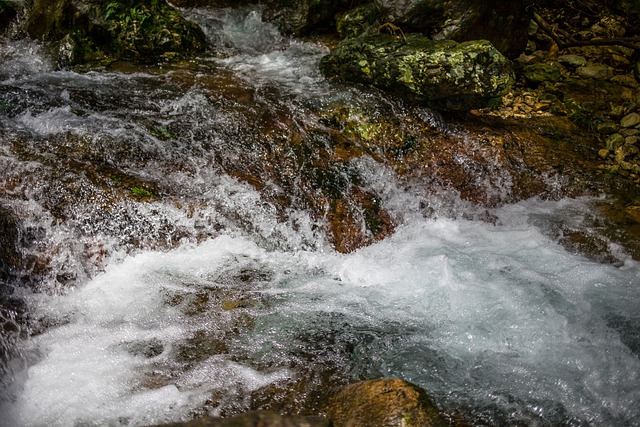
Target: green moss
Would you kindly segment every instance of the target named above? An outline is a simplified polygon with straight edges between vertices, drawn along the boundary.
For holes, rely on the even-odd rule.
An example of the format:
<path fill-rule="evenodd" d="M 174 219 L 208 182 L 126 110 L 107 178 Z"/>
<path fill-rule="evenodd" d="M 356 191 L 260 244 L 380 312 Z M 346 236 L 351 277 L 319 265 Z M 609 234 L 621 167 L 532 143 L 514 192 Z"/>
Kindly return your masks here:
<path fill-rule="evenodd" d="M 147 198 L 156 197 L 154 194 L 144 188 L 136 187 L 135 186 L 130 188 L 131 192 L 138 197 L 143 198 Z"/>
<path fill-rule="evenodd" d="M 365 34 L 357 38 L 344 40 L 340 45 L 321 61 L 321 71 L 328 77 L 334 76 L 342 80 L 371 84 L 435 109 L 454 110 L 461 110 L 484 107 L 489 100 L 504 95 L 515 82 L 512 64 L 505 58 L 487 41 L 482 40 L 457 44 L 454 40 L 434 41 L 418 34 L 408 34 L 404 40 L 383 34 Z"/>

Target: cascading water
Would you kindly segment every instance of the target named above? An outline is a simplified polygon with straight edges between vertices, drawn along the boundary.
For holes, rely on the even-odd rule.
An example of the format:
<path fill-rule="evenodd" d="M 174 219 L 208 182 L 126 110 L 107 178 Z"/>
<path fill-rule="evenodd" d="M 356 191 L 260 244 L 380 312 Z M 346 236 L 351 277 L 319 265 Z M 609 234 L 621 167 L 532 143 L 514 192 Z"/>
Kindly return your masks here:
<path fill-rule="evenodd" d="M 222 51 L 183 67 L 80 73 L 54 70 L 35 43 L 5 40 L 0 51 L 0 151 L 2 203 L 19 215 L 23 269 L 11 278 L 11 298 L 25 305 L 22 324 L 14 305 L 4 309 L 2 401 L 1 426 L 142 425 L 188 419 L 198 415 L 227 415 L 250 409 L 273 408 L 294 412 L 320 410 L 315 397 L 329 387 L 363 378 L 400 377 L 425 387 L 444 411 L 461 414 L 480 424 L 640 426 L 639 266 L 616 245 L 608 244 L 618 263 L 602 264 L 569 252 L 557 242 L 556 223 L 576 223 L 588 230 L 593 200 L 525 201 L 483 210 L 469 205 L 444 186 L 425 193 L 420 183 L 402 182 L 388 166 L 364 154 L 328 178 L 340 190 L 352 179 L 376 196 L 397 225 L 393 236 L 345 255 L 332 250 L 327 242 L 323 218 L 295 188 L 317 175 L 297 176 L 294 150 L 260 143 L 255 134 L 276 138 L 289 127 L 319 126 L 318 108 L 340 98 L 360 107 L 421 118 L 425 126 L 449 132 L 437 116 L 417 108 L 409 114 L 376 93 L 333 87 L 317 73 L 317 60 L 327 51 L 323 46 L 283 38 L 253 10 L 186 10 Z M 262 158 L 279 158 L 286 167 L 253 184 L 252 171 L 269 170 Z M 510 180 L 503 175 L 494 192 L 506 191 Z"/>

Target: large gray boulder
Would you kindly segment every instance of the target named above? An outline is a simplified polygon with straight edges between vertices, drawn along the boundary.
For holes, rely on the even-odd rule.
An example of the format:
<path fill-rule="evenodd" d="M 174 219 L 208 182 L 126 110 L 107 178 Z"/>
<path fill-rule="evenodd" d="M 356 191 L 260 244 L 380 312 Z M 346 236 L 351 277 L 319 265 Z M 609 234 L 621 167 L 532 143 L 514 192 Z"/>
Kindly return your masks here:
<path fill-rule="evenodd" d="M 484 107 L 492 99 L 507 94 L 515 80 L 511 63 L 487 41 L 482 40 L 459 43 L 451 40 L 441 41 L 434 41 L 417 34 L 406 35 L 406 39 L 380 34 L 374 34 L 345 40 L 328 55 L 321 60 L 321 70 L 325 76 L 344 81 L 368 84 L 390 91 L 412 101 L 438 110 L 461 111 Z"/>
<path fill-rule="evenodd" d="M 451 39 L 459 42 L 482 39 L 491 41 L 494 46 L 507 57 L 514 58 L 524 51 L 527 41 L 527 30 L 531 17 L 529 6 L 532 0 L 513 0 L 509 1 L 499 0 L 374 0 L 374 4 L 382 13 L 381 20 L 391 22 L 406 32 L 420 32 L 434 39 Z"/>

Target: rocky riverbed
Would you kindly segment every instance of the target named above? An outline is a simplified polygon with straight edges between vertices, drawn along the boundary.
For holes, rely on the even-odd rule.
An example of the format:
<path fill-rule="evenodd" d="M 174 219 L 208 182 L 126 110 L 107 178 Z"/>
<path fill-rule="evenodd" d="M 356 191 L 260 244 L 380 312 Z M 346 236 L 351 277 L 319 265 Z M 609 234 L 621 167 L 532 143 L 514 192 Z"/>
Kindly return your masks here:
<path fill-rule="evenodd" d="M 392 238 L 414 217 L 474 221 L 499 227 L 507 220 L 500 208 L 526 200 L 595 197 L 592 212 L 580 213 L 580 220 L 547 220 L 543 213 L 530 220 L 569 252 L 617 269 L 640 259 L 640 71 L 636 12 L 629 1 L 595 15 L 590 7 L 569 10 L 560 2 L 537 2 L 533 10 L 518 2 L 502 10 L 513 28 L 511 40 L 476 26 L 493 10 L 480 2 L 459 2 L 461 9 L 430 2 L 432 22 L 415 21 L 416 0 L 405 10 L 386 0 L 368 6 L 334 2 L 318 15 L 319 2 L 267 3 L 262 10 L 248 7 L 235 17 L 227 2 L 177 1 L 181 14 L 163 2 L 148 1 L 133 9 L 116 2 L 36 1 L 26 16 L 18 3 L 0 0 L 0 30 L 4 30 L 0 94 L 2 165 L 0 211 L 0 264 L 2 323 L 8 338 L 1 341 L 3 399 L 10 395 L 14 374 L 40 356 L 26 356 L 20 342 L 72 324 L 79 310 L 33 314 L 41 295 L 65 295 L 104 273 L 108 267 L 146 250 L 166 251 L 204 243 L 227 235 L 246 236 L 266 251 L 332 251 L 359 256 L 358 250 Z M 310 316 L 310 323 L 290 332 L 296 344 L 283 361 L 253 355 L 243 338 L 266 326 L 287 293 L 271 288 L 305 281 L 273 267 L 262 252 L 252 249 L 227 256 L 244 267 L 223 267 L 223 272 L 165 283 L 159 303 L 178 319 L 186 319 L 182 336 L 159 339 L 137 338 L 118 346 L 129 356 L 146 361 L 134 388 L 151 393 L 202 386 L 195 378 L 209 360 L 218 360 L 238 382 L 230 391 L 215 385 L 209 396 L 180 417 L 192 418 L 214 412 L 228 417 L 247 410 L 269 410 L 292 414 L 328 415 L 336 425 L 350 425 L 349 406 L 367 415 L 382 389 L 415 403 L 397 399 L 378 415 L 391 425 L 424 425 L 425 419 L 463 424 L 508 422 L 511 409 L 523 420 L 549 420 L 535 413 L 535 402 L 505 403 L 497 398 L 496 409 L 486 409 L 466 398 L 453 404 L 442 391 L 434 398 L 445 414 L 441 420 L 422 391 L 397 379 L 342 388 L 357 379 L 383 376 L 374 353 L 358 349 L 372 342 L 391 348 L 398 343 L 380 326 L 362 326 L 342 312 L 326 319 L 322 310 Z M 201 425 L 327 425 L 326 418 L 285 418 L 264 414 L 250 414 L 226 421 L 207 419 Z M 632 357 L 640 350 L 636 317 L 622 313 L 605 319 Z M 369 56 L 333 61 L 328 54 L 371 39 Z M 460 60 L 485 73 L 484 51 L 498 74 L 471 74 L 450 64 Z M 445 54 L 422 52 L 428 37 L 456 39 L 437 43 Z M 347 279 L 324 278 L 326 266 L 311 263 L 306 274 L 329 282 Z M 260 371 L 258 382 L 240 376 L 242 362 Z M 552 420 L 575 421 L 562 404 L 556 404 Z M 423 92 L 427 84 L 447 82 L 447 93 Z M 363 73 L 358 83 L 339 75 L 354 68 Z M 247 29 L 259 31 L 260 37 L 241 44 Z M 301 38 L 287 38 L 262 18 Z M 458 91 L 452 98 L 429 105 L 428 100 Z M 417 54 L 438 56 L 438 62 L 415 59 Z M 448 68 L 450 76 L 420 72 Z M 470 41 L 478 37 L 490 38 L 492 45 Z M 325 329 L 313 332 L 314 315 Z M 330 409 L 331 395 L 343 396 Z M 457 364 L 444 356 L 446 369 Z M 300 305 L 313 305 L 317 295 Z"/>

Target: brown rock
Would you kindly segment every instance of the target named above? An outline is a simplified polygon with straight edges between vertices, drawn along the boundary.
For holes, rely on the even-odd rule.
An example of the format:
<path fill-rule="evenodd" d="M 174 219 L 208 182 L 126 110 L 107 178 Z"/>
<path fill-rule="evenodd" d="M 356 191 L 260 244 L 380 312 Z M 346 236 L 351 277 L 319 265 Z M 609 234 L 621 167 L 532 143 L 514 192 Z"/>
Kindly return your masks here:
<path fill-rule="evenodd" d="M 214 417 L 208 417 L 185 422 L 165 424 L 157 427 L 255 427 L 330 427 L 329 421 L 321 417 L 283 416 L 274 413 L 266 412 L 249 412 L 225 419 Z"/>
<path fill-rule="evenodd" d="M 328 417 L 333 423 L 334 427 L 419 427 L 442 426 L 448 425 L 425 391 L 418 387 L 400 379 L 380 379 L 363 381 L 347 386 L 332 398 L 331 398 L 326 412 Z"/>

